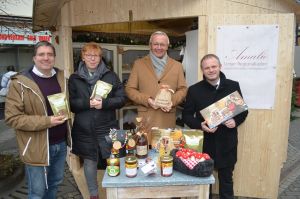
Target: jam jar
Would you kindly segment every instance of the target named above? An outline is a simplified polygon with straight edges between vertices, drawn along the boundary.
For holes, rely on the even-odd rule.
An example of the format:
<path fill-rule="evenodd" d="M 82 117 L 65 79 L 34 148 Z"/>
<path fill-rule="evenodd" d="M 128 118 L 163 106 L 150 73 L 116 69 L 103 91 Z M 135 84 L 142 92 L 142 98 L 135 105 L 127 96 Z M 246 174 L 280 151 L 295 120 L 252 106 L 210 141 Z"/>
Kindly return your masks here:
<path fill-rule="evenodd" d="M 160 164 L 161 172 L 161 176 L 166 177 L 168 177 L 172 175 L 173 173 L 173 157 L 169 155 L 164 155 L 160 157 Z"/>
<path fill-rule="evenodd" d="M 132 178 L 136 176 L 137 174 L 137 158 L 134 156 L 127 156 L 125 159 L 125 172 L 127 177 L 131 177 Z"/>

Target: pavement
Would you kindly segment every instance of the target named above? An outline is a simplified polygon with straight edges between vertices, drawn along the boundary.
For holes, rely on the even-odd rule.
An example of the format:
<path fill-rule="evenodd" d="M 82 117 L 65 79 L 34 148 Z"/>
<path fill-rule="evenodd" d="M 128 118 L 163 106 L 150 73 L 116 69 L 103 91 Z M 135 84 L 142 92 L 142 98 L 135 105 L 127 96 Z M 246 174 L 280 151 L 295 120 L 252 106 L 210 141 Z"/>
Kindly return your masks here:
<path fill-rule="evenodd" d="M 279 189 L 278 199 L 300 199 L 300 130 L 300 107 L 293 114 L 296 118 L 292 120 L 290 124 L 288 146 L 287 160 L 282 168 Z M 64 180 L 62 184 L 59 188 L 57 199 L 83 199 L 78 189 L 74 179 L 67 167 L 66 166 Z M 4 152 L 16 154 L 18 153 L 16 143 L 15 135 L 14 130 L 5 125 L 4 121 L 0 119 L 0 152 Z M 0 193 L 0 199 L 23 199 L 27 198 L 27 186 L 25 178 L 10 189 Z M 246 199 L 245 197 L 235 197 L 241 199 Z M 216 199 L 219 197 L 216 195 L 212 198 Z M 252 199 L 248 197 L 248 199 Z"/>

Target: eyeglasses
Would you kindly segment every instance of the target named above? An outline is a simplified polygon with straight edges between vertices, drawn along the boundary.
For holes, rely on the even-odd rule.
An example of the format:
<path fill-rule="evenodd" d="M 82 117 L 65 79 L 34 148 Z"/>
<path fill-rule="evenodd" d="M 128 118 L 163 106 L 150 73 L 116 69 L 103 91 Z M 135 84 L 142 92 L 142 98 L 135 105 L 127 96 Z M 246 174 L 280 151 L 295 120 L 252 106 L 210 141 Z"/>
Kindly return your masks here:
<path fill-rule="evenodd" d="M 87 59 L 95 59 L 100 57 L 100 55 L 84 54 Z"/>
<path fill-rule="evenodd" d="M 155 47 L 160 47 L 164 48 L 168 46 L 167 44 L 161 43 L 153 43 L 151 44 Z"/>

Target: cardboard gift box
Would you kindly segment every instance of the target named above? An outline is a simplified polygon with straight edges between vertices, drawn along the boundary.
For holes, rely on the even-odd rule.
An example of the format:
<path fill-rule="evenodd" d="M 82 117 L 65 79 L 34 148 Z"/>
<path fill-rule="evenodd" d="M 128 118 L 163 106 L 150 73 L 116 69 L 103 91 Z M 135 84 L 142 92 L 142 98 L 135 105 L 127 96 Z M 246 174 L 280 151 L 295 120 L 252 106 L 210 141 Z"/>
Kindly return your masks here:
<path fill-rule="evenodd" d="M 248 107 L 241 96 L 238 92 L 239 91 L 236 91 L 232 93 L 212 104 L 200 111 L 200 113 L 206 121 L 209 128 L 213 128 L 226 121 L 226 120 L 230 119 L 239 114 L 249 109 L 248 108 Z"/>

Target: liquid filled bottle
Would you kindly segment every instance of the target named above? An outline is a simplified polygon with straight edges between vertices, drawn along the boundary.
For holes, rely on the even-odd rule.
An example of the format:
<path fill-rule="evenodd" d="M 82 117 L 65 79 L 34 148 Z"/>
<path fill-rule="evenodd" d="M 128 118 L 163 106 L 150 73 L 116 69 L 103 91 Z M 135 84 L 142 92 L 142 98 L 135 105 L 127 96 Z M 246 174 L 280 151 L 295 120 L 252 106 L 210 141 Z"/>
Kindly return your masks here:
<path fill-rule="evenodd" d="M 128 140 L 126 144 L 126 156 L 136 156 L 136 142 L 131 132 L 128 132 Z"/>
<path fill-rule="evenodd" d="M 147 158 L 148 154 L 148 144 L 147 135 L 144 133 L 140 133 L 142 134 L 138 135 L 136 146 L 136 157 L 139 159 L 143 159 Z"/>
<path fill-rule="evenodd" d="M 117 150 L 113 148 L 112 148 L 110 157 L 107 160 L 107 171 L 108 175 L 114 177 L 114 176 L 118 176 L 120 173 L 120 163 L 119 154 L 119 150 Z"/>

